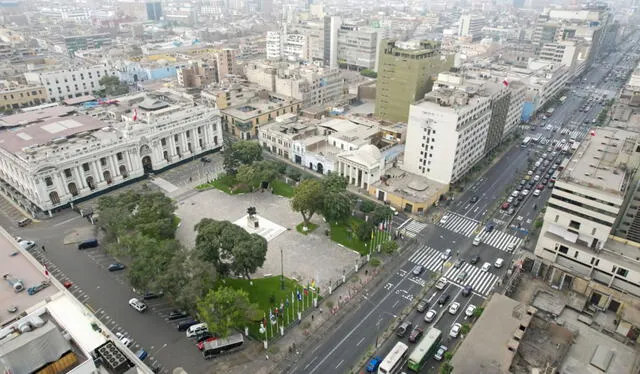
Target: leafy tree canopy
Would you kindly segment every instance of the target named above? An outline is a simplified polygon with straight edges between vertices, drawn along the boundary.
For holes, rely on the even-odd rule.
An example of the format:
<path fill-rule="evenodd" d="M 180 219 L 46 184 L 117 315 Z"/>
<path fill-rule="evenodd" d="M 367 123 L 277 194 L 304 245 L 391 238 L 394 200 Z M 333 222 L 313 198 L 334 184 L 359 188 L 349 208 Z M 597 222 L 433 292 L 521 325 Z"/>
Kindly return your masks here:
<path fill-rule="evenodd" d="M 105 88 L 99 92 L 103 95 L 108 97 L 119 96 L 129 93 L 129 88 L 126 84 L 121 82 L 117 76 L 112 76 L 106 75 L 99 80 L 99 84 Z"/>
<path fill-rule="evenodd" d="M 301 182 L 296 189 L 293 197 L 291 200 L 291 205 L 293 210 L 301 213 L 306 227 L 309 224 L 311 219 L 316 212 L 322 209 L 323 205 L 323 188 L 321 183 L 316 179 L 306 179 Z"/>
<path fill-rule="evenodd" d="M 233 329 L 242 329 L 246 324 L 248 319 L 247 313 L 256 307 L 251 304 L 249 300 L 248 295 L 244 290 L 240 290 L 227 287 L 222 287 L 215 290 L 210 290 L 205 297 L 200 299 L 197 303 L 197 309 L 200 316 L 207 324 L 210 331 L 214 331 L 219 334 L 222 338 L 229 336 Z"/>

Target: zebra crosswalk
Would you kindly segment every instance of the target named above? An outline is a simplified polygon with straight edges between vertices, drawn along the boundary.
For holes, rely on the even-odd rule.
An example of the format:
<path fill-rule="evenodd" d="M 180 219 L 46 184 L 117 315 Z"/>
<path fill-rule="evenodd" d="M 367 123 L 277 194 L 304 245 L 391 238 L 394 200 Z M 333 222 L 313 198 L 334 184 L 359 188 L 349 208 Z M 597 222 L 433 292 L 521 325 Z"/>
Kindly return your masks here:
<path fill-rule="evenodd" d="M 444 275 L 448 280 L 463 287 L 469 285 L 471 286 L 474 292 L 484 296 L 488 296 L 493 287 L 499 278 L 498 276 L 489 272 L 484 272 L 478 267 L 465 262 L 460 268 L 455 268 L 451 267 Z M 459 280 L 458 278 L 463 272 L 465 275 L 463 280 Z"/>
<path fill-rule="evenodd" d="M 428 226 L 424 223 L 419 222 L 414 220 L 411 220 L 407 225 L 403 225 L 401 231 L 401 232 L 404 236 L 405 237 L 410 238 L 414 238 L 418 234 L 424 229 Z"/>
<path fill-rule="evenodd" d="M 571 139 L 575 139 L 579 141 L 583 139 L 587 132 L 587 130 L 585 129 L 583 130 L 575 130 L 569 133 L 569 138 Z"/>
<path fill-rule="evenodd" d="M 507 251 L 509 244 L 513 243 L 515 248 L 519 246 L 522 243 L 523 239 L 517 237 L 511 234 L 506 233 L 499 230 L 495 230 L 488 234 L 485 232 L 482 241 L 482 243 L 499 249 L 505 251 Z"/>
<path fill-rule="evenodd" d="M 471 236 L 474 231 L 477 228 L 479 221 L 468 218 L 451 212 L 447 212 L 436 225 L 466 236 Z"/>
<path fill-rule="evenodd" d="M 469 285 L 473 288 L 474 292 L 484 296 L 488 295 L 499 278 L 498 276 L 489 272 L 483 272 L 478 267 L 465 262 L 460 268 L 455 268 L 451 267 L 445 270 L 444 276 L 451 282 L 463 287 Z M 409 261 L 417 265 L 421 265 L 432 272 L 440 272 L 443 268 L 445 261 L 441 258 L 442 252 L 428 246 L 423 246 L 415 251 L 409 259 Z M 459 280 L 458 277 L 463 272 L 466 274 L 463 280 Z"/>

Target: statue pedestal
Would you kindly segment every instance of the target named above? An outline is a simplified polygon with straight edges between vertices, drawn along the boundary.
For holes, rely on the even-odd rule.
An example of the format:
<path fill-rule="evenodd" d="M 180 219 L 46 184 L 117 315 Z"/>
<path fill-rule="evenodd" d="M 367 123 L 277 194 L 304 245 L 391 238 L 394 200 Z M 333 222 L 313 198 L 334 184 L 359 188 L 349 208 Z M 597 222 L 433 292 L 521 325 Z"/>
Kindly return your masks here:
<path fill-rule="evenodd" d="M 250 228 L 256 229 L 259 228 L 259 221 L 257 217 L 253 216 L 247 216 L 247 226 Z"/>

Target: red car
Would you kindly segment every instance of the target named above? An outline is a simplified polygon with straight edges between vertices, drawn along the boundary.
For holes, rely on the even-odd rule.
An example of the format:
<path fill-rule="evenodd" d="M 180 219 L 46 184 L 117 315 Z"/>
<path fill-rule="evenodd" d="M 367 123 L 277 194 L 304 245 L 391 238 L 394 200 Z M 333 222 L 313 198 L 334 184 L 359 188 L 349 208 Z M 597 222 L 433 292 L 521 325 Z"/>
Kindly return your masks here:
<path fill-rule="evenodd" d="M 539 190 L 543 190 L 545 186 L 542 184 L 538 184 L 536 188 Z"/>
<path fill-rule="evenodd" d="M 502 204 L 501 209 L 505 210 L 509 209 L 510 205 L 508 202 L 506 202 Z"/>
<path fill-rule="evenodd" d="M 217 339 L 216 337 L 210 337 L 203 341 L 198 343 L 197 344 L 198 349 L 202 351 L 204 347 L 204 343 L 213 341 Z"/>

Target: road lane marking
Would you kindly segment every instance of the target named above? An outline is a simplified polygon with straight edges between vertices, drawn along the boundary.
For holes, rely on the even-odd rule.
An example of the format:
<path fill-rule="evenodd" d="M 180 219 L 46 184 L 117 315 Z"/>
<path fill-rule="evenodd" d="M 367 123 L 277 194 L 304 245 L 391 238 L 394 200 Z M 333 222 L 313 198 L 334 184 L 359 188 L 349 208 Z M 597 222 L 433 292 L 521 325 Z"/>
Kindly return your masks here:
<path fill-rule="evenodd" d="M 365 340 L 365 337 L 364 337 L 355 345 L 358 346 Z"/>
<path fill-rule="evenodd" d="M 337 369 L 344 361 L 345 360 L 341 360 L 335 368 Z"/>
<path fill-rule="evenodd" d="M 305 371 L 318 357 L 319 356 L 315 356 L 304 368 Z"/>
<path fill-rule="evenodd" d="M 83 218 L 81 216 L 77 216 L 66 220 L 53 225 L 53 227 L 57 227 L 65 224 L 75 220 L 79 218 Z"/>
<path fill-rule="evenodd" d="M 401 282 L 400 282 L 394 286 L 392 290 L 383 297 L 374 308 L 370 309 L 369 313 L 355 326 L 351 329 L 347 335 L 339 342 L 335 346 L 308 374 L 312 374 L 318 370 L 319 366 L 323 364 L 333 353 L 340 348 L 340 347 L 370 316 L 376 312 L 379 308 L 393 293 L 399 286 Z M 406 276 L 403 280 L 407 278 Z"/>
<path fill-rule="evenodd" d="M 392 308 L 395 309 L 395 308 L 399 302 L 401 300 L 397 300 L 393 305 Z"/>

